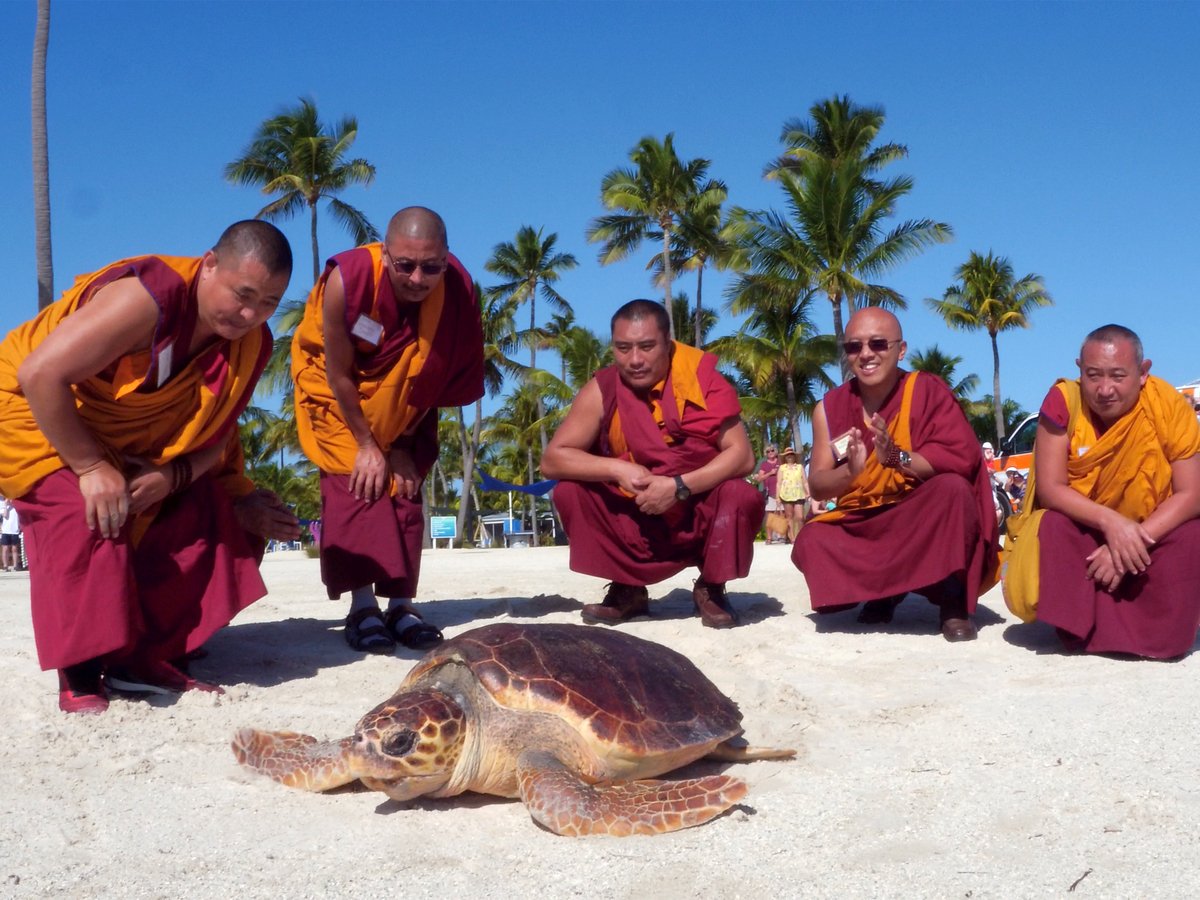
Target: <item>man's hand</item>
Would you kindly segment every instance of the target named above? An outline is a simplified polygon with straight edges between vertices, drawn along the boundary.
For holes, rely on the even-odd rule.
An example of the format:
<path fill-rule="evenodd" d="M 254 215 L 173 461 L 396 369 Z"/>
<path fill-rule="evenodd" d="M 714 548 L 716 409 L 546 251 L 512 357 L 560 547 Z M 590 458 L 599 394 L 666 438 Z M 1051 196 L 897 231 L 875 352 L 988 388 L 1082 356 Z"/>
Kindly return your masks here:
<path fill-rule="evenodd" d="M 886 421 L 876 411 L 867 424 L 873 436 L 875 453 L 880 464 L 885 465 L 895 446 L 892 436 L 888 433 Z"/>
<path fill-rule="evenodd" d="M 633 485 L 635 489 L 635 502 L 642 513 L 652 515 L 660 515 L 678 502 L 675 497 L 676 485 L 673 477 L 648 474 L 633 481 Z"/>
<path fill-rule="evenodd" d="M 299 538 L 301 530 L 299 521 L 276 494 L 266 489 L 259 489 L 234 501 L 233 508 L 240 526 L 246 531 L 264 538 L 285 541 L 295 540 Z"/>
<path fill-rule="evenodd" d="M 369 503 L 380 498 L 390 487 L 391 470 L 387 459 L 376 443 L 372 442 L 368 445 L 359 447 L 349 479 L 349 488 L 356 498 Z"/>
<path fill-rule="evenodd" d="M 1087 577 L 1098 583 L 1110 593 L 1116 589 L 1123 576 L 1115 567 L 1111 551 L 1107 545 L 1102 545 L 1094 551 L 1086 558 L 1088 563 Z"/>
<path fill-rule="evenodd" d="M 110 539 L 118 536 L 129 514 L 129 497 L 125 477 L 108 460 L 100 460 L 79 475 L 79 489 L 85 503 L 87 528 L 94 531 L 98 528 L 102 537 Z"/>
<path fill-rule="evenodd" d="M 393 447 L 389 454 L 389 461 L 398 494 L 410 500 L 416 497 L 421 485 L 421 480 L 410 452 L 404 448 Z"/>
<path fill-rule="evenodd" d="M 865 468 L 867 452 L 862 433 L 858 428 L 852 428 L 848 433 L 849 440 L 846 450 L 846 464 L 852 476 L 856 478 Z M 833 457 L 837 458 L 836 451 Z"/>
<path fill-rule="evenodd" d="M 1101 527 L 1116 571 L 1122 575 L 1133 572 L 1142 573 L 1150 564 L 1150 548 L 1156 542 L 1142 525 L 1114 511 L 1105 516 Z"/>
<path fill-rule="evenodd" d="M 174 479 L 173 462 L 163 466 L 157 466 L 142 458 L 127 457 L 128 468 L 133 471 L 128 484 L 130 494 L 129 511 L 133 514 L 140 513 L 166 498 L 170 493 Z"/>
<path fill-rule="evenodd" d="M 625 492 L 635 496 L 641 491 L 649 478 L 653 477 L 646 467 L 628 460 L 612 460 L 613 464 L 616 468 L 616 482 Z"/>

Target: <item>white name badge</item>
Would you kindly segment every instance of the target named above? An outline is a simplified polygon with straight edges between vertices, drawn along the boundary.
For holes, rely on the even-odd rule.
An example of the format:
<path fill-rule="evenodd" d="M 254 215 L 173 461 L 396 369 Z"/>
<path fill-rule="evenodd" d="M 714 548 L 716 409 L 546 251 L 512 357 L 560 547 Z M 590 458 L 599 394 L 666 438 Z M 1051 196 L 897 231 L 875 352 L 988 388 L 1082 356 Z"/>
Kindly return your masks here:
<path fill-rule="evenodd" d="M 361 314 L 351 330 L 352 335 L 361 339 L 373 345 L 377 345 L 382 335 L 383 327 L 380 323 L 363 314 Z"/>
<path fill-rule="evenodd" d="M 172 367 L 173 349 L 173 343 L 164 347 L 160 352 L 158 357 L 157 386 L 160 387 L 169 379 Z"/>

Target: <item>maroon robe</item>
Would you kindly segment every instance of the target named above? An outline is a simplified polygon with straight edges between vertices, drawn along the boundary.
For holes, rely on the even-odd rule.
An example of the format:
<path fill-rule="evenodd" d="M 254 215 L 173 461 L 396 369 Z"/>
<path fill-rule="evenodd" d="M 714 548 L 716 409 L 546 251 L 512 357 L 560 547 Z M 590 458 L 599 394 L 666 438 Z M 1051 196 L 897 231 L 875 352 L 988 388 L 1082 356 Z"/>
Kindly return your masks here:
<path fill-rule="evenodd" d="M 412 599 L 417 591 L 424 526 L 421 494 L 410 500 L 396 494 L 367 504 L 350 494 L 348 475 L 321 472 L 321 575 L 330 599 L 363 585 L 374 584 L 377 596 Z M 443 311 L 427 359 L 414 379 L 410 400 L 415 407 L 428 410 L 407 442 L 420 478 L 424 478 L 438 457 L 437 408 L 471 404 L 483 394 L 483 344 L 480 315 L 471 276 L 457 258 L 448 253 Z M 332 256 L 322 277 L 326 279 L 335 267 L 340 270 L 344 286 L 346 331 L 367 310 L 383 324 L 384 341 L 376 347 L 354 339 L 353 371 L 377 375 L 394 366 L 404 349 L 417 339 L 418 304 L 397 303 L 387 277 L 376 280 L 372 256 L 361 247 Z M 380 436 L 389 443 L 396 435 Z"/>
<path fill-rule="evenodd" d="M 625 584 L 644 585 L 661 581 L 691 566 L 699 566 L 702 579 L 717 585 L 748 574 L 753 554 L 753 542 L 763 518 L 764 497 L 741 478 L 729 480 L 671 507 L 661 515 L 644 515 L 618 485 L 601 482 L 560 481 L 554 490 L 554 502 L 570 541 L 570 569 Z M 704 353 L 697 375 L 705 399 L 705 409 L 688 402 L 680 418 L 669 375 L 664 385 L 661 403 L 663 426 L 659 426 L 648 403 L 625 385 L 614 366 L 597 372 L 604 410 L 598 440 L 591 453 L 614 456 L 608 431 L 615 411 L 632 457 L 656 475 L 674 476 L 699 468 L 717 456 L 721 428 L 740 415 L 740 404 L 732 385 L 716 371 L 716 357 Z M 665 431 L 675 441 L 669 445 L 663 437 Z"/>
<path fill-rule="evenodd" d="M 236 520 L 230 496 L 212 475 L 201 476 L 189 487 L 165 500 L 152 524 L 136 545 L 131 539 L 132 518 L 114 540 L 88 529 L 78 479 L 70 469 L 59 469 L 13 503 L 20 513 L 31 576 L 31 606 L 39 662 L 43 669 L 59 669 L 99 657 L 116 663 L 170 660 L 196 649 L 244 608 L 267 594 L 259 569 L 265 542 L 243 530 Z"/>
<path fill-rule="evenodd" d="M 1046 510 L 1039 525 L 1039 579 L 1043 587 L 1039 594 L 1037 620 L 1056 626 L 1067 647 L 1097 653 L 1124 653 L 1156 659 L 1171 659 L 1192 651 L 1200 624 L 1200 518 L 1186 521 L 1155 543 L 1151 550 L 1151 565 L 1142 574 L 1130 573 L 1124 577 L 1112 593 L 1087 577 L 1087 557 L 1104 542 L 1103 534 L 1078 524 L 1061 512 Z M 1065 430 L 1070 416 L 1063 395 L 1057 388 L 1050 389 L 1039 413 Z"/>
<path fill-rule="evenodd" d="M 938 474 L 904 494 L 896 503 L 848 513 L 838 521 L 810 521 L 798 535 L 792 553 L 793 562 L 804 573 L 814 611 L 835 611 L 850 605 L 916 591 L 936 603 L 965 597 L 968 612 L 974 612 L 980 592 L 994 584 L 998 555 L 998 536 L 989 476 L 976 437 L 951 392 L 938 377 L 917 372 L 910 414 L 911 449 L 929 461 Z M 822 402 L 831 435 L 838 435 L 855 426 L 863 432 L 868 453 L 874 452 L 873 435 L 864 424 L 862 403 L 855 378 L 827 393 Z M 904 372 L 878 413 L 890 423 L 900 411 Z"/>

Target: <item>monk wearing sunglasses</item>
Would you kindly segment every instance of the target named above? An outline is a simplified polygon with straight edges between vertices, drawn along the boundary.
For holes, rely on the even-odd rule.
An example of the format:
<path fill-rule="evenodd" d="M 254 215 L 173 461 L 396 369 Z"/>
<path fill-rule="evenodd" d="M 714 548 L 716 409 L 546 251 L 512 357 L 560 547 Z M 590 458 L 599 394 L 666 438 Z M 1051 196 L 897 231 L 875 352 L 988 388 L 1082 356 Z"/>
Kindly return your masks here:
<path fill-rule="evenodd" d="M 393 653 L 397 642 L 413 649 L 424 650 L 442 641 L 441 631 L 423 620 L 411 604 L 417 592 L 424 525 L 420 484 L 438 456 L 437 409 L 471 404 L 483 394 L 483 342 L 479 308 L 470 274 L 449 251 L 444 221 L 434 211 L 412 206 L 393 215 L 383 240 L 334 255 L 312 291 L 292 344 L 292 373 L 295 384 L 295 410 L 301 447 L 321 473 L 322 517 L 320 550 L 322 578 L 331 599 L 350 592 L 351 606 L 343 635 L 353 649 L 374 653 Z M 381 610 L 377 597 L 388 597 L 388 610 Z"/>
<path fill-rule="evenodd" d="M 872 625 L 891 623 L 895 607 L 912 591 L 938 605 L 941 632 L 947 641 L 967 641 L 977 637 L 972 617 L 979 595 L 997 582 L 998 540 L 990 486 L 976 437 L 949 388 L 937 376 L 900 369 L 906 350 L 899 321 L 890 312 L 872 307 L 855 312 L 847 324 L 843 347 L 853 378 L 826 394 L 813 413 L 814 438 L 809 477 L 811 496 L 820 501 L 836 500 L 836 507 L 812 519 L 795 540 L 792 560 L 805 575 L 814 611 L 832 614 L 862 605 L 857 621 Z"/>

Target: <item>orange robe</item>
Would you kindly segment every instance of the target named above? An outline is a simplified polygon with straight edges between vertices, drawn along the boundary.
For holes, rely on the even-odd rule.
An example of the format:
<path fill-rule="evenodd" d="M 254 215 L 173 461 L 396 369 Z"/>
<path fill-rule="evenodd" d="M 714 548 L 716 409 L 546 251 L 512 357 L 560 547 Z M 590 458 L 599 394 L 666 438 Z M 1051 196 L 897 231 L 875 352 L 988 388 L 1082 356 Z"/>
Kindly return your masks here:
<path fill-rule="evenodd" d="M 483 343 L 479 309 L 470 274 L 452 254 L 442 284 L 419 304 L 397 302 L 385 272 L 381 244 L 375 243 L 334 255 L 310 295 L 304 317 L 293 338 L 292 359 L 297 424 L 301 445 L 307 457 L 321 470 L 322 510 L 321 569 L 330 597 L 372 582 L 380 596 L 413 598 L 417 587 L 424 522 L 420 496 L 409 501 L 395 493 L 367 505 L 355 499 L 348 489 L 348 479 L 358 448 L 330 388 L 325 367 L 323 310 L 325 286 L 332 270 L 339 269 L 345 291 L 344 326 L 354 345 L 352 372 L 371 433 L 385 454 L 398 443 L 408 448 L 422 478 L 438 457 L 437 408 L 471 404 L 483 394 Z M 364 323 L 379 329 L 374 341 Z"/>
<path fill-rule="evenodd" d="M 690 566 L 698 566 L 703 580 L 721 584 L 748 574 L 753 555 L 753 541 L 763 517 L 764 501 L 761 493 L 738 477 L 673 506 L 660 516 L 640 512 L 630 495 L 616 484 L 560 480 L 552 496 L 570 542 L 570 567 L 575 571 L 627 584 L 645 585 L 658 582 Z M 716 356 L 675 342 L 669 375 L 646 400 L 625 386 L 614 366 L 603 369 L 596 375 L 604 404 L 600 435 L 592 453 L 634 461 L 658 475 L 682 474 L 703 466 L 719 453 L 718 442 L 722 427 L 740 415 L 740 404 L 732 385 L 716 371 Z"/>
<path fill-rule="evenodd" d="M 863 420 L 863 407 L 855 378 L 828 393 L 822 401 L 831 436 L 836 436 L 855 426 L 863 432 L 868 451 L 867 464 L 834 510 L 813 518 L 798 535 L 792 552 L 793 563 L 804 573 L 814 610 L 834 612 L 855 604 L 915 592 L 937 603 L 965 598 L 968 613 L 974 611 L 979 595 L 997 582 L 998 538 L 989 478 L 974 434 L 950 391 L 941 380 L 925 373 L 902 373 L 898 383 L 879 411 L 898 447 L 923 455 L 938 473 L 925 482 L 878 463 L 872 435 Z"/>
<path fill-rule="evenodd" d="M 1004 576 L 1005 599 L 1011 610 L 1024 621 L 1040 620 L 1058 627 L 1069 645 L 1093 652 L 1120 652 L 1156 658 L 1172 658 L 1191 650 L 1200 620 L 1200 519 L 1183 523 L 1151 547 L 1151 567 L 1140 575 L 1127 575 L 1111 594 L 1086 577 L 1087 557 L 1103 543 L 1103 535 L 1079 525 L 1062 513 L 1041 508 L 1036 501 L 1036 455 L 1028 480 L 1027 503 L 1010 528 L 1016 534 Z M 1200 426 L 1190 405 L 1169 383 L 1150 375 L 1133 409 L 1101 434 L 1082 404 L 1078 381 L 1059 380 L 1047 396 L 1040 414 L 1069 432 L 1068 485 L 1085 496 L 1136 521 L 1144 521 L 1172 492 L 1172 463 L 1200 453 Z"/>
<path fill-rule="evenodd" d="M 236 341 L 217 341 L 191 359 L 184 358 L 196 323 L 195 287 L 201 260 L 194 258 L 143 256 L 119 261 L 93 274 L 81 276 L 61 299 L 9 334 L 0 347 L 0 491 L 15 499 L 22 518 L 31 574 L 31 602 L 40 662 L 44 668 L 60 668 L 97 657 L 145 657 L 165 659 L 194 649 L 238 611 L 266 593 L 256 566 L 262 544 L 237 528 L 230 500 L 254 490 L 242 473 L 241 447 L 235 428 L 271 352 L 271 334 L 266 325 Z M 105 285 L 124 277 L 138 277 L 160 309 L 152 348 L 126 356 L 73 388 L 79 412 L 113 464 L 123 468 L 127 454 L 161 465 L 181 455 L 219 444 L 227 446 L 221 465 L 185 490 L 130 520 L 117 540 L 105 540 L 87 529 L 77 480 L 37 426 L 17 379 L 18 366 L 64 319 L 86 303 Z"/>

